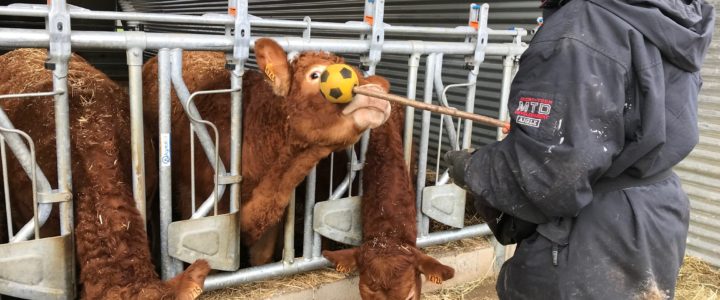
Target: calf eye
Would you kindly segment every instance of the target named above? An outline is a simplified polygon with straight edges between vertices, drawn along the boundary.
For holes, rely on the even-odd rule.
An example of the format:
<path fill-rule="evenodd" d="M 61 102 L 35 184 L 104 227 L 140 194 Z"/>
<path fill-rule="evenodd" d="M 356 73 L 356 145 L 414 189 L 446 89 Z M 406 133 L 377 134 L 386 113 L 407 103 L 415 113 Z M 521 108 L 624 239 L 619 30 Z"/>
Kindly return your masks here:
<path fill-rule="evenodd" d="M 318 79 L 320 77 L 320 73 L 319 71 L 315 71 L 310 74 L 310 78 L 314 80 L 314 79 Z"/>

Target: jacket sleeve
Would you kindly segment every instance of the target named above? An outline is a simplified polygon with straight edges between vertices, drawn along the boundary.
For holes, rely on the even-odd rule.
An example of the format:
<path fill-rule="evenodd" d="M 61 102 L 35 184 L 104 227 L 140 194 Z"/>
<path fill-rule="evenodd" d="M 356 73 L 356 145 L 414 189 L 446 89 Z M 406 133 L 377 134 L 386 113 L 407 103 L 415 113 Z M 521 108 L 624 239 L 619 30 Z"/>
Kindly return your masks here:
<path fill-rule="evenodd" d="M 625 133 L 623 122 L 627 77 L 626 67 L 599 51 L 571 38 L 550 42 L 533 44 L 523 55 L 519 70 L 512 85 L 508 106 L 511 119 L 511 131 L 505 139 L 479 149 L 473 154 L 465 168 L 465 179 L 469 189 L 485 204 L 516 217 L 538 224 L 546 223 L 552 217 L 573 217 L 593 199 L 592 186 L 610 166 L 614 155 L 622 150 Z"/>

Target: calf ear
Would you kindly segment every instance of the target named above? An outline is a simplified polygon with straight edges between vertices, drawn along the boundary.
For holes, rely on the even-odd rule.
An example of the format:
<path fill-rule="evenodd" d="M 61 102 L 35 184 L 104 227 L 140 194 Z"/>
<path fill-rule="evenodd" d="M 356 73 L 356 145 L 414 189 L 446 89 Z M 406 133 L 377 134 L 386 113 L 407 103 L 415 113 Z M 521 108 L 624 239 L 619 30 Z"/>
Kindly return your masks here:
<path fill-rule="evenodd" d="M 254 50 L 259 68 L 265 75 L 265 79 L 272 87 L 275 94 L 283 97 L 287 96 L 289 90 L 291 79 L 289 66 L 286 52 L 274 40 L 266 38 L 260 38 L 255 43 L 255 50 Z"/>
<path fill-rule="evenodd" d="M 350 249 L 346 249 L 334 251 L 323 251 L 321 254 L 335 265 L 337 271 L 344 273 L 349 273 L 353 271 L 357 268 L 357 258 L 358 248 L 352 248 Z"/>
<path fill-rule="evenodd" d="M 444 281 L 448 280 L 454 277 L 454 268 L 444 265 L 435 259 L 423 253 L 419 249 L 413 248 L 418 264 L 418 268 L 421 273 L 425 274 L 426 278 L 433 283 L 440 284 Z"/>

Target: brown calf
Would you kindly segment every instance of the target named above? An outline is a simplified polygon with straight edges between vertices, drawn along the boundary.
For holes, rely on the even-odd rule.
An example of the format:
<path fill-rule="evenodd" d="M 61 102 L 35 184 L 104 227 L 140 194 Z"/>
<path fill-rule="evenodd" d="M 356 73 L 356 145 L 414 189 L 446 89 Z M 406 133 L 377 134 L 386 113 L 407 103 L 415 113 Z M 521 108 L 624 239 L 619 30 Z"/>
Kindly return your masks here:
<path fill-rule="evenodd" d="M 75 222 L 77 261 L 80 267 L 81 298 L 89 299 L 193 299 L 199 292 L 210 268 L 205 261 L 198 261 L 182 274 L 167 283 L 161 281 L 153 268 L 144 225 L 133 199 L 130 180 L 131 160 L 129 154 L 129 108 L 127 94 L 106 76 L 77 55 L 70 58 L 68 78 L 69 87 L 73 191 L 76 211 Z M 3 100 L 2 105 L 15 127 L 28 133 L 34 140 L 38 165 L 51 183 L 57 182 L 53 97 Z M 42 67 L 48 53 L 39 49 L 19 49 L 0 56 L 0 94 L 52 91 L 52 74 Z M 16 229 L 32 217 L 31 183 L 15 159 L 8 159 L 8 168 L 11 191 L 13 219 Z M 59 228 L 57 209 L 43 228 L 43 235 L 57 235 Z M 145 159 L 148 166 L 154 164 L 155 158 L 150 143 L 146 142 L 147 155 Z M 148 169 L 148 189 L 152 195 L 156 174 L 152 169 Z"/>
<path fill-rule="evenodd" d="M 454 269 L 444 265 L 416 248 L 416 219 L 415 194 L 412 187 L 410 175 L 403 158 L 402 141 L 403 108 L 394 106 L 392 116 L 386 124 L 372 131 L 364 169 L 364 193 L 362 200 L 363 244 L 356 248 L 334 251 L 323 251 L 323 255 L 333 263 L 339 272 L 349 272 L 359 269 L 360 275 L 360 294 L 363 299 L 420 299 L 421 285 L 421 272 L 431 281 L 438 284 L 454 276 Z"/>
<path fill-rule="evenodd" d="M 364 130 L 381 125 L 390 115 L 390 106 L 388 102 L 362 96 L 345 105 L 330 104 L 319 92 L 320 75 L 327 65 L 344 62 L 342 58 L 325 52 L 303 52 L 289 63 L 285 51 L 272 39 L 259 39 L 254 46 L 258 65 L 265 75 L 256 71 L 246 72 L 243 79 L 243 140 L 242 151 L 241 220 L 242 242 L 251 246 L 251 264 L 255 265 L 269 262 L 275 242 L 273 229 L 280 222 L 292 192 L 316 163 L 331 152 L 351 145 L 357 141 Z M 177 98 L 173 95 L 172 114 L 173 126 L 172 137 L 173 165 L 173 183 L 174 199 L 178 199 L 183 218 L 187 218 L 191 212 L 190 201 L 191 195 L 189 161 L 189 122 Z M 229 88 L 229 73 L 224 67 L 224 54 L 217 52 L 184 52 L 183 57 L 183 78 L 191 92 L 203 90 Z M 230 107 L 229 94 L 216 94 L 197 98 L 194 102 L 203 118 L 214 123 L 221 132 L 229 132 L 230 124 L 229 115 Z M 157 124 L 157 59 L 152 59 L 144 67 L 145 118 L 150 126 Z M 197 184 L 196 195 L 200 200 L 212 193 L 214 173 L 207 159 L 197 157 Z M 360 78 L 360 84 L 378 84 L 387 92 L 389 85 L 382 77 Z M 223 161 L 229 161 L 230 139 L 221 139 L 219 152 Z M 222 211 L 227 211 L 227 201 L 223 201 Z"/>

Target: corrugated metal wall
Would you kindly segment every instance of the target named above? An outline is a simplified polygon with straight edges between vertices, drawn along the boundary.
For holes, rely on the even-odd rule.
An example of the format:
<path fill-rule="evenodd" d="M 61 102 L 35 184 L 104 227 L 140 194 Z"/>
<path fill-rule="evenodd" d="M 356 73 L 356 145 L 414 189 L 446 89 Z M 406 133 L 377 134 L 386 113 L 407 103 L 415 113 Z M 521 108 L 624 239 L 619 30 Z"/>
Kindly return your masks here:
<path fill-rule="evenodd" d="M 316 21 L 330 21 L 334 22 L 361 21 L 364 9 L 364 1 L 317 0 L 313 1 L 293 0 L 250 0 L 249 13 L 259 17 L 294 20 L 302 20 L 305 15 Z M 467 25 L 470 1 L 388 0 L 385 3 L 385 22 L 394 25 L 405 25 L 451 27 Z M 510 1 L 494 0 L 486 2 L 490 4 L 490 27 L 496 29 L 506 29 L 512 27 L 534 28 L 536 19 L 540 14 L 537 1 Z M 497 117 L 500 89 L 500 82 L 502 65 L 500 57 L 487 57 L 481 68 L 477 86 L 475 111 L 481 114 Z M 227 1 L 130 1 L 137 11 L 197 14 L 211 12 L 224 13 L 227 8 Z M 392 92 L 401 95 L 406 95 L 408 55 L 383 55 L 376 73 L 387 77 L 392 85 Z M 463 69 L 463 57 L 455 56 L 445 56 L 444 61 L 443 83 L 447 85 L 466 81 L 467 71 Z M 146 24 L 146 31 L 173 32 L 181 31 L 222 33 L 222 28 L 209 26 L 210 27 Z M 479 146 L 495 140 L 495 129 L 476 125 L 473 131 L 473 146 Z M 459 107 L 464 107 L 466 89 L 459 88 L 448 92 L 449 102 Z M 301 30 L 264 30 L 252 28 L 253 35 L 301 35 Z M 430 135 L 436 140 L 431 140 L 431 164 L 434 164 L 437 144 L 437 130 L 439 123 L 439 117 L 433 114 L 433 128 Z M 339 37 L 358 38 L 358 35 L 346 35 L 336 32 L 325 32 L 313 30 L 312 37 Z M 417 99 L 423 99 L 424 59 L 422 59 L 418 77 Z M 413 36 L 386 35 L 386 39 L 412 39 Z M 419 137 L 420 113 L 416 113 L 416 138 Z M 423 36 L 423 39 L 449 40 L 442 36 L 431 37 Z M 346 56 L 352 64 L 357 62 L 357 57 Z M 491 38 L 490 42 L 508 41 L 500 39 Z"/>
<path fill-rule="evenodd" d="M 715 30 L 715 37 L 710 49 L 701 73 L 704 81 L 699 102 L 699 117 L 700 141 L 690 156 L 674 169 L 682 179 L 684 188 L 691 200 L 691 219 L 687 250 L 688 254 L 699 257 L 716 266 L 720 267 L 720 157 L 719 153 L 720 147 L 720 22 L 717 22 Z M 714 0 L 714 5 L 718 8 L 720 1 Z"/>

